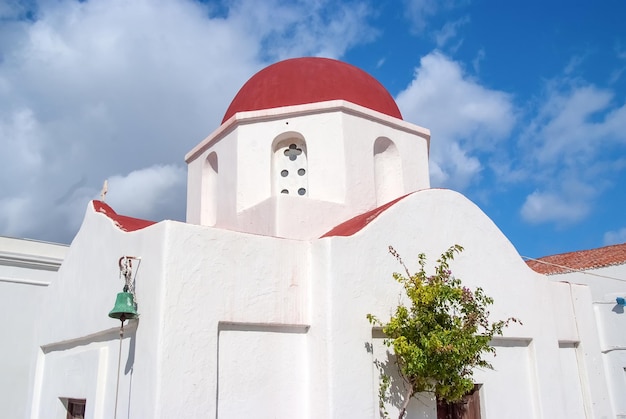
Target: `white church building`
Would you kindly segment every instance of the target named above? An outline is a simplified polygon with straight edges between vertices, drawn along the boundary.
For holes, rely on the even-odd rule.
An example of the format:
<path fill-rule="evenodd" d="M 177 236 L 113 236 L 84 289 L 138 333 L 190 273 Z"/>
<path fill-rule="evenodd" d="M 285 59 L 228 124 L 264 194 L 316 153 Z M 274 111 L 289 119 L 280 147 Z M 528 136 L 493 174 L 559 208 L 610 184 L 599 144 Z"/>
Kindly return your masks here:
<path fill-rule="evenodd" d="M 188 153 L 187 222 L 142 220 L 120 215 L 100 200 L 88 204 L 83 224 L 69 248 L 58 249 L 55 258 L 64 260 L 47 286 L 38 288 L 36 319 L 27 319 L 16 333 L 30 336 L 27 348 L 17 354 L 2 346 L 2 363 L 8 365 L 7 354 L 21 361 L 23 374 L 7 417 L 59 419 L 69 417 L 104 418 L 379 418 L 377 359 L 387 359 L 383 337 L 365 318 L 369 312 L 386 321 L 403 293 L 391 274 L 402 269 L 388 251 L 390 244 L 402 255 L 409 268 L 417 270 L 417 254 L 425 253 L 431 263 L 454 243 L 465 247 L 450 268 L 469 288 L 480 287 L 496 301 L 490 312 L 493 320 L 515 317 L 521 320 L 492 342 L 498 353 L 491 361 L 495 369 L 475 371 L 481 418 L 626 418 L 626 317 L 615 303 L 615 296 L 626 295 L 624 282 L 596 292 L 592 284 L 532 271 L 494 223 L 473 203 L 455 191 L 429 188 L 429 130 L 404 121 L 391 95 L 371 76 L 347 63 L 323 58 L 299 58 L 279 62 L 260 71 L 243 86 L 227 110 L 221 125 Z M 129 275 L 140 318 L 127 321 L 120 341 L 120 321 L 107 316 L 125 282 L 120 278 L 120 262 L 131 261 Z M 436 401 L 428 393 L 410 402 L 408 418 L 437 418 Z M 0 382 L 4 395 L 12 384 L 3 373 Z M 387 411 L 397 417 L 398 403 L 391 403 Z M 0 281 L 0 286 L 38 286 Z"/>

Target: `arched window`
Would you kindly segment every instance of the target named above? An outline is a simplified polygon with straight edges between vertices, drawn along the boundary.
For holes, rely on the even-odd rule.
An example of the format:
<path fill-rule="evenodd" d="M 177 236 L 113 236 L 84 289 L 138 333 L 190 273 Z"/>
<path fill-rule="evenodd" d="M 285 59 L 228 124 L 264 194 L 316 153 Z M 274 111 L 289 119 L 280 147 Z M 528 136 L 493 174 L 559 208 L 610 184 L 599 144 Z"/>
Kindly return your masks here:
<path fill-rule="evenodd" d="M 389 139 L 384 137 L 380 137 L 375 140 L 373 152 L 375 179 L 376 197 L 378 206 L 382 205 L 402 195 L 404 190 L 402 174 L 402 162 L 397 148 L 393 142 Z"/>
<path fill-rule="evenodd" d="M 284 194 L 294 196 L 308 196 L 308 171 L 306 142 L 302 136 L 296 133 L 287 133 L 278 137 L 274 142 L 272 159 L 273 195 Z"/>
<path fill-rule="evenodd" d="M 218 176 L 219 172 L 218 159 L 217 153 L 213 152 L 208 155 L 203 165 L 202 184 L 202 205 L 201 224 L 205 225 L 214 226 L 217 220 L 218 188 Z"/>

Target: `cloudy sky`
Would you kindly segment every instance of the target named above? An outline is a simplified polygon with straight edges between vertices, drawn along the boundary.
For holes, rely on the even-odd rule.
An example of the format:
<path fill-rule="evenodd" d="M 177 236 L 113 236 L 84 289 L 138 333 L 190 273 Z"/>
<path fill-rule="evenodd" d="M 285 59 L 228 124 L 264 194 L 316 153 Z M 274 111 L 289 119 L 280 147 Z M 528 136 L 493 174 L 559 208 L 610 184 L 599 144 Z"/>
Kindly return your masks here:
<path fill-rule="evenodd" d="M 626 242 L 626 24 L 626 3 L 620 0 L 602 2 L 445 0 L 240 0 L 226 1 L 160 0 L 64 0 L 34 1 L 0 0 L 0 235 L 69 243 L 80 225 L 88 201 L 98 197 L 104 178 L 110 183 L 107 201 L 118 213 L 147 219 L 185 219 L 186 169 L 182 156 L 216 128 L 239 87 L 258 70 L 279 60 L 299 56 L 322 56 L 341 59 L 364 69 L 382 82 L 396 99 L 406 120 L 431 129 L 431 185 L 459 190 L 479 205 L 508 236 L 521 254 L 532 257 Z"/>

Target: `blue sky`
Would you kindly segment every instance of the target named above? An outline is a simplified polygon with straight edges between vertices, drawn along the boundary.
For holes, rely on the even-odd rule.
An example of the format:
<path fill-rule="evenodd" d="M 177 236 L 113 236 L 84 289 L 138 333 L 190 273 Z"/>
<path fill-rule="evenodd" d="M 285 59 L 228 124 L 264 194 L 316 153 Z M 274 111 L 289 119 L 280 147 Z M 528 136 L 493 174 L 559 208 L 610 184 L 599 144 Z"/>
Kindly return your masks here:
<path fill-rule="evenodd" d="M 236 91 L 253 73 L 276 61 L 290 57 L 316 55 L 342 59 L 365 70 L 382 82 L 396 99 L 406 120 L 431 129 L 431 185 L 459 190 L 479 205 L 506 234 L 522 255 L 534 257 L 626 242 L 626 35 L 626 3 L 617 0 L 600 2 L 526 2 L 405 0 L 391 1 L 267 1 L 111 0 L 0 1 L 0 235 L 69 243 L 78 229 L 88 201 L 97 198 L 104 178 L 110 180 L 107 201 L 117 212 L 146 219 L 184 219 L 186 170 L 182 156 L 217 127 Z"/>

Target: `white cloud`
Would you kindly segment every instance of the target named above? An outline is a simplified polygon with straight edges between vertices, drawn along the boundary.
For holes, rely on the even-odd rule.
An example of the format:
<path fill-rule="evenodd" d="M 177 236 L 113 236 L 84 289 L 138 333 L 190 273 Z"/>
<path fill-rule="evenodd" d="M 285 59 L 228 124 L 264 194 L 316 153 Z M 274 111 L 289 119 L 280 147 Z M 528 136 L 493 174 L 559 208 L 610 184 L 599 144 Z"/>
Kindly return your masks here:
<path fill-rule="evenodd" d="M 534 155 L 541 163 L 552 162 L 556 159 L 584 160 L 592 158 L 602 142 L 614 140 L 626 141 L 626 134 L 623 130 L 626 126 L 626 105 L 607 113 L 614 96 L 610 90 L 600 89 L 590 85 L 576 87 L 567 92 L 551 91 L 537 118 L 531 123 L 531 131 L 527 135 L 532 136 L 531 140 L 535 148 Z"/>
<path fill-rule="evenodd" d="M 589 212 L 590 208 L 584 200 L 576 200 L 568 201 L 561 196 L 556 194 L 536 191 L 527 196 L 521 210 L 521 214 L 524 220 L 534 224 L 546 222 L 554 222 L 561 225 L 576 222 L 585 217 Z"/>
<path fill-rule="evenodd" d="M 0 19 L 4 19 L 6 20 L 23 18 L 27 14 L 29 5 L 27 1 L 9 0 L 0 1 Z"/>
<path fill-rule="evenodd" d="M 468 153 L 460 148 L 459 144 L 453 142 L 445 145 L 446 149 L 441 153 L 446 156 L 439 161 L 431 159 L 430 164 L 430 178 L 433 186 L 439 186 L 444 185 L 449 188 L 457 190 L 462 190 L 468 187 L 473 180 L 479 175 L 483 168 L 478 158 L 468 155 Z"/>
<path fill-rule="evenodd" d="M 105 200 L 117 211 L 123 214 L 132 214 L 140 218 L 153 219 L 164 209 L 168 209 L 173 212 L 180 211 L 178 219 L 184 217 L 185 206 L 179 206 L 181 202 L 186 202 L 185 188 L 186 184 L 186 171 L 182 166 L 166 165 L 156 165 L 150 167 L 133 171 L 125 176 L 116 175 L 108 178 L 108 193 Z"/>
<path fill-rule="evenodd" d="M 4 234 L 9 236 L 20 237 L 24 231 L 28 231 L 29 221 L 26 216 L 33 214 L 29 214 L 31 206 L 25 197 L 5 197 L 0 200 L 0 225 L 5 226 Z"/>
<path fill-rule="evenodd" d="M 484 49 L 482 47 L 477 53 L 475 58 L 472 60 L 472 64 L 474 71 L 476 74 L 480 73 L 480 67 L 481 63 L 485 58 L 486 54 Z"/>
<path fill-rule="evenodd" d="M 587 216 L 595 198 L 607 188 L 613 186 L 611 179 L 624 168 L 623 155 L 626 142 L 626 104 L 615 103 L 615 95 L 612 90 L 599 88 L 592 85 L 566 79 L 548 81 L 547 94 L 537 113 L 523 134 L 520 144 L 523 150 L 517 166 L 525 173 L 524 179 L 541 185 L 542 193 L 534 192 L 528 196 L 522 210 L 523 219 L 533 223 L 554 221 L 561 223 L 573 223 Z"/>
<path fill-rule="evenodd" d="M 411 83 L 405 90 L 399 93 L 396 99 L 405 119 L 431 129 L 431 173 L 433 186 L 445 186 L 463 189 L 473 181 L 481 170 L 481 166 L 477 158 L 471 153 L 493 150 L 496 144 L 508 136 L 515 122 L 515 115 L 511 97 L 504 92 L 488 89 L 467 75 L 459 64 L 439 52 L 435 51 L 423 57 Z"/>
<path fill-rule="evenodd" d="M 246 0 L 226 3 L 219 15 L 209 5 L 189 0 L 92 0 L 85 2 L 60 0 L 36 4 L 30 12 L 20 2 L 2 3 L 0 11 L 0 135 L 0 234 L 69 242 L 81 220 L 87 201 L 97 196 L 103 180 L 110 177 L 112 191 L 110 199 L 116 202 L 115 194 L 134 182 L 148 204 L 154 204 L 158 211 L 149 213 L 137 201 L 133 207 L 123 200 L 129 216 L 144 216 L 155 219 L 180 218 L 185 206 L 185 187 L 177 179 L 184 154 L 218 126 L 224 112 L 240 86 L 256 71 L 273 61 L 292 55 L 321 55 L 339 57 L 352 45 L 370 40 L 377 34 L 366 23 L 369 11 L 363 5 L 319 0 L 315 2 L 274 0 L 261 2 Z M 176 200 L 158 201 L 165 194 L 176 195 Z M 129 174 L 114 179 L 111 174 Z"/>
<path fill-rule="evenodd" d="M 420 34 L 427 28 L 429 19 L 443 11 L 447 11 L 468 3 L 468 0 L 404 0 L 405 11 L 405 15 L 411 23 L 411 28 L 414 33 Z"/>
<path fill-rule="evenodd" d="M 443 27 L 438 31 L 434 32 L 434 37 L 437 48 L 443 48 L 450 41 L 456 38 L 460 28 L 470 22 L 470 18 L 466 16 L 459 19 L 445 23 Z M 462 40 L 457 43 L 453 49 L 454 51 L 457 50 Z"/>
<path fill-rule="evenodd" d="M 617 244 L 626 243 L 626 227 L 625 227 L 615 231 L 609 231 L 605 233 L 603 239 L 604 245 L 610 245 Z"/>
<path fill-rule="evenodd" d="M 4 118 L 0 118 L 0 138 L 4 139 L 3 155 L 5 155 L 6 163 L 0 166 L 0 173 L 2 178 L 8 179 L 16 175 L 29 175 L 35 173 L 40 169 L 43 162 L 43 143 L 44 135 L 38 122 L 30 109 L 15 109 L 11 114 Z"/>
<path fill-rule="evenodd" d="M 361 2 L 335 2 L 328 0 L 306 1 L 269 0 L 261 2 L 253 0 L 235 2 L 229 14 L 230 18 L 240 31 L 247 34 L 253 39 L 261 40 L 259 53 L 273 61 L 300 55 L 311 55 L 338 58 L 352 45 L 372 40 L 378 32 L 366 25 L 365 21 L 370 12 L 366 4 Z"/>
<path fill-rule="evenodd" d="M 581 67 L 581 66 L 584 62 L 586 57 L 583 55 L 575 55 L 571 57 L 564 70 L 564 74 L 569 75 L 573 73 Z"/>
<path fill-rule="evenodd" d="M 419 33 L 423 32 L 427 25 L 427 19 L 432 16 L 435 15 L 439 8 L 437 0 L 405 0 L 405 14 L 410 21 L 414 32 Z"/>

